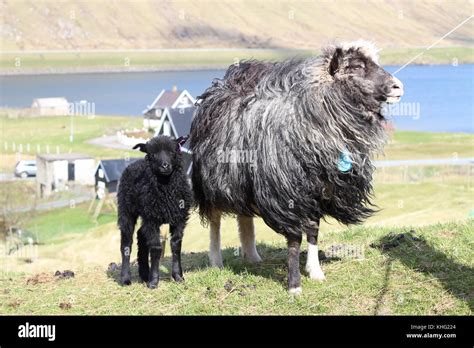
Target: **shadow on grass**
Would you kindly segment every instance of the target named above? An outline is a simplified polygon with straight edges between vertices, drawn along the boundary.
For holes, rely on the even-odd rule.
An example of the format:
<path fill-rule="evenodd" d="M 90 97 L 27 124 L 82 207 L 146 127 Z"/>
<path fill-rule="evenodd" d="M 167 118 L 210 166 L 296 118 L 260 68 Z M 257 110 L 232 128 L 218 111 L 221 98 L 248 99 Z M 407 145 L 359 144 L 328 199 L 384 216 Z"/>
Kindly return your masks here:
<path fill-rule="evenodd" d="M 383 302 L 384 297 L 389 288 L 390 279 L 392 264 L 394 260 L 398 260 L 411 269 L 427 274 L 438 279 L 439 281 L 447 291 L 468 304 L 471 311 L 474 311 L 474 269 L 465 265 L 459 263 L 437 250 L 424 239 L 419 237 L 415 236 L 414 231 L 401 234 L 395 234 L 391 233 L 383 237 L 376 243 L 370 246 L 380 249 L 382 253 L 388 255 L 389 259 L 386 263 L 385 268 L 384 285 L 376 303 L 374 314 L 377 315 Z"/>
<path fill-rule="evenodd" d="M 257 249 L 263 261 L 259 263 L 251 263 L 247 262 L 240 256 L 238 248 L 227 248 L 222 250 L 224 267 L 231 270 L 234 274 L 250 274 L 267 278 L 279 283 L 283 286 L 286 286 L 287 280 L 287 249 L 264 244 L 258 244 Z M 185 278 L 187 272 L 192 272 L 202 270 L 210 267 L 208 252 L 182 252 L 182 265 Z M 160 263 L 160 281 L 171 281 L 171 256 L 163 257 Z M 120 284 L 120 264 L 110 264 L 106 275 Z M 141 281 L 138 275 L 138 266 L 136 261 L 131 262 L 132 282 L 139 282 Z M 338 258 L 327 258 L 323 251 L 320 251 L 319 257 L 322 263 L 326 263 L 341 260 Z M 306 261 L 306 252 L 302 250 L 300 260 L 300 268 L 304 275 L 304 264 Z"/>

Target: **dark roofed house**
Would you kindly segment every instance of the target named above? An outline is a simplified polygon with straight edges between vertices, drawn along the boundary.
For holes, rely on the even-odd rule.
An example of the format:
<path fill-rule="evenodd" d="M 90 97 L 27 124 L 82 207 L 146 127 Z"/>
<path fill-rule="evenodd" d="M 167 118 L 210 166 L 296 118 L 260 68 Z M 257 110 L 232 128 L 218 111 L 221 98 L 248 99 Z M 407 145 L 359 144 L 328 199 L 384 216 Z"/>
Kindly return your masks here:
<path fill-rule="evenodd" d="M 170 90 L 162 90 L 152 103 L 143 111 L 144 119 L 144 128 L 156 128 L 160 126 L 163 112 L 166 108 L 173 109 L 179 109 L 194 108 L 195 99 L 192 96 L 187 90 L 178 90 L 175 86 Z"/>
<path fill-rule="evenodd" d="M 160 135 L 168 135 L 176 139 L 181 136 L 189 135 L 193 116 L 195 109 L 194 107 L 190 108 L 174 109 L 165 108 L 162 115 L 159 126 L 155 130 L 155 136 Z M 189 176 L 191 167 L 191 153 L 187 143 L 182 147 L 183 157 L 183 166 Z"/>
<path fill-rule="evenodd" d="M 155 135 L 168 135 L 172 137 L 177 138 L 181 136 L 189 134 L 193 116 L 195 109 L 193 106 L 192 108 L 188 108 L 174 109 L 166 108 L 163 110 L 162 117 L 160 121 L 159 125 L 155 130 Z"/>
<path fill-rule="evenodd" d="M 139 159 L 140 158 L 131 158 L 127 159 L 117 159 L 101 160 L 98 165 L 95 172 L 95 177 L 97 197 L 99 198 L 103 198 L 106 192 L 111 193 L 115 193 L 117 190 L 119 180 L 123 172 L 127 166 Z"/>
<path fill-rule="evenodd" d="M 178 100 L 181 95 L 183 91 L 174 88 L 171 90 L 162 90 L 162 91 L 158 97 L 157 95 L 157 97 L 152 105 L 153 108 L 159 108 L 172 107 L 177 100 Z"/>
<path fill-rule="evenodd" d="M 152 127 L 155 131 L 155 135 L 167 135 L 176 138 L 189 134 L 192 121 L 195 109 L 195 100 L 188 91 L 184 90 L 180 91 L 175 87 L 171 90 L 162 90 L 160 94 L 155 98 L 154 102 L 143 111 L 144 117 L 144 127 L 148 129 Z M 191 168 L 191 153 L 187 148 L 186 143 L 183 147 L 183 155 L 184 167 L 189 175 Z"/>

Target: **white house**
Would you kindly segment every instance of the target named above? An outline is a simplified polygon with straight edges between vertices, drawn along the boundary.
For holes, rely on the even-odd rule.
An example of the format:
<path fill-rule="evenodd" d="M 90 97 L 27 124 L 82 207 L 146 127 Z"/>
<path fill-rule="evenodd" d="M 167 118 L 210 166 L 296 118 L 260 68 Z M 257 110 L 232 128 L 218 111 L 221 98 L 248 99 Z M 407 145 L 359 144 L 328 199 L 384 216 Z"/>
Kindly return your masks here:
<path fill-rule="evenodd" d="M 155 128 L 155 135 L 167 135 L 175 138 L 175 139 L 181 136 L 188 135 L 190 132 L 191 124 L 195 109 L 194 107 L 190 108 L 181 108 L 177 109 L 167 108 L 163 109 L 160 119 L 158 119 Z"/>
<path fill-rule="evenodd" d="M 31 107 L 33 109 L 34 113 L 40 116 L 52 116 L 65 115 L 69 115 L 69 104 L 66 98 L 58 97 L 53 98 L 37 98 L 33 100 Z"/>
<path fill-rule="evenodd" d="M 175 85 L 171 90 L 162 90 L 151 104 L 143 111 L 144 119 L 143 124 L 145 128 L 150 128 L 157 129 L 160 127 L 164 127 L 164 134 L 171 135 L 171 126 L 168 121 L 163 122 L 164 113 L 165 109 L 177 110 L 194 109 L 195 100 L 187 90 L 178 90 Z"/>

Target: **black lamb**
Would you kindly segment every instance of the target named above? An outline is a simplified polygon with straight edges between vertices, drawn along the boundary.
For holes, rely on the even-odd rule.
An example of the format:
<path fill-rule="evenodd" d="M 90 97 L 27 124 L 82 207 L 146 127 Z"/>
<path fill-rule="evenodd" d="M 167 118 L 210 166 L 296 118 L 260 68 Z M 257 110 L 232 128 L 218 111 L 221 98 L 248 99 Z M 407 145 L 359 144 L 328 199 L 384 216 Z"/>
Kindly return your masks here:
<path fill-rule="evenodd" d="M 158 136 L 145 143 L 136 144 L 133 149 L 138 149 L 146 154 L 145 158 L 134 162 L 126 168 L 121 177 L 117 195 L 118 201 L 118 223 L 121 233 L 121 249 L 122 259 L 121 282 L 125 286 L 131 284 L 130 257 L 134 228 L 139 216 L 143 222 L 137 233 L 138 245 L 138 268 L 140 278 L 152 289 L 157 287 L 159 279 L 159 262 L 162 251 L 160 239 L 160 226 L 164 224 L 170 224 L 172 259 L 172 276 L 175 281 L 184 281 L 181 264 L 181 247 L 184 229 L 189 216 L 189 210 L 192 204 L 192 194 L 186 175 L 182 169 L 181 147 L 186 141 L 188 137 L 181 137 L 176 140 L 166 136 Z M 151 261 L 149 265 L 149 254 Z"/>

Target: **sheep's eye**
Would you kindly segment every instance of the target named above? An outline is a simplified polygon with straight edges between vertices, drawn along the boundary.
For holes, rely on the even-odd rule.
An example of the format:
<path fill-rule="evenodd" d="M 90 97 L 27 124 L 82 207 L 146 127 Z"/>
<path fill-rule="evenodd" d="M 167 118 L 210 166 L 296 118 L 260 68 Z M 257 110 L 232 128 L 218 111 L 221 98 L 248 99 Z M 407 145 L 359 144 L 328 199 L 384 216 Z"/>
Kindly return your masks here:
<path fill-rule="evenodd" d="M 366 67 L 362 64 L 357 64 L 359 65 L 355 65 L 351 67 L 353 71 L 354 70 L 355 71 L 360 70 L 365 68 Z"/>

